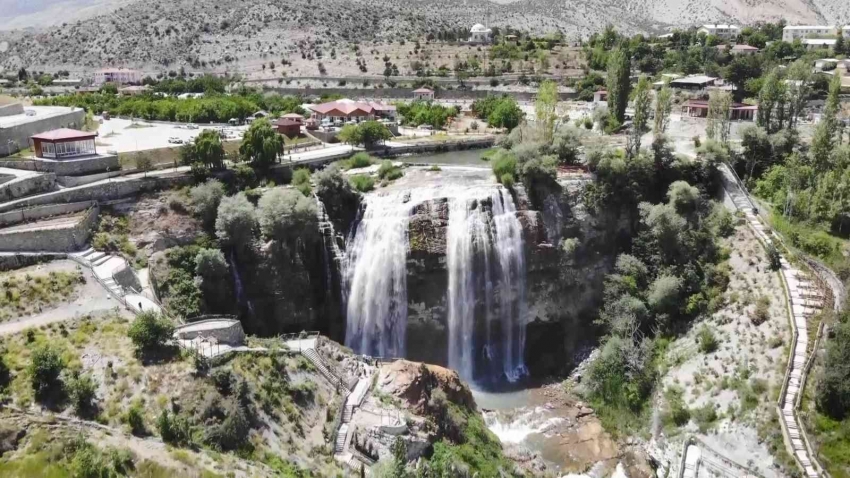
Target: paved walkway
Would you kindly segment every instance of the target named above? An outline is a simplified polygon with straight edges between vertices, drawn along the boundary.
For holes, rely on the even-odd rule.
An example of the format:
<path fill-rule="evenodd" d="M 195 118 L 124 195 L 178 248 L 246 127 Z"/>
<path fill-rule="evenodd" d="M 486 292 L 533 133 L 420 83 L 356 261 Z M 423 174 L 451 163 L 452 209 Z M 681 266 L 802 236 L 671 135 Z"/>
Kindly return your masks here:
<path fill-rule="evenodd" d="M 781 272 L 786 289 L 795 337 L 794 346 L 786 374 L 786 381 L 780 401 L 780 419 L 787 442 L 789 440 L 794 456 L 803 469 L 808 478 L 818 478 L 820 466 L 815 462 L 803 429 L 797 416 L 797 399 L 803 390 L 808 357 L 808 345 L 809 341 L 807 319 L 819 313 L 823 306 L 824 297 L 804 272 L 792 266 L 783 256 L 781 261 Z M 774 234 L 755 212 L 753 203 L 739 184 L 734 174 L 728 166 L 724 164 L 719 167 L 727 196 L 736 210 L 743 211 L 747 222 L 766 248 L 774 245 Z"/>

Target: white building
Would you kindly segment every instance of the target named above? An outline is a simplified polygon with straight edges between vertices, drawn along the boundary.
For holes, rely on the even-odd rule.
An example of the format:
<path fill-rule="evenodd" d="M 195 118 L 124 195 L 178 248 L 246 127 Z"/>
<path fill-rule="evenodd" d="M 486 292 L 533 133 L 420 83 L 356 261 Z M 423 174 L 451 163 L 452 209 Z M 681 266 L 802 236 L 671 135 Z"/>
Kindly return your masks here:
<path fill-rule="evenodd" d="M 799 25 L 795 26 L 788 26 L 784 27 L 782 40 L 786 42 L 792 42 L 796 39 L 818 38 L 829 37 L 835 37 L 838 33 L 838 29 L 836 26 L 820 25 L 813 26 L 809 25 Z"/>
<path fill-rule="evenodd" d="M 706 34 L 707 35 L 712 35 L 720 38 L 729 39 L 737 37 L 740 33 L 741 30 L 739 26 L 728 24 L 718 24 L 710 25 L 706 24 L 699 28 L 698 31 Z"/>
<path fill-rule="evenodd" d="M 120 68 L 105 68 L 94 73 L 94 85 L 102 85 L 109 82 L 119 84 L 140 83 L 142 79 L 142 72 L 135 70 Z"/>
<path fill-rule="evenodd" d="M 492 35 L 492 30 L 488 28 L 481 24 L 475 24 L 470 31 L 470 35 L 469 42 L 474 43 L 490 43 Z"/>
<path fill-rule="evenodd" d="M 806 49 L 820 49 L 833 48 L 836 43 L 836 39 L 816 39 L 808 38 L 802 40 L 802 44 L 804 45 Z"/>

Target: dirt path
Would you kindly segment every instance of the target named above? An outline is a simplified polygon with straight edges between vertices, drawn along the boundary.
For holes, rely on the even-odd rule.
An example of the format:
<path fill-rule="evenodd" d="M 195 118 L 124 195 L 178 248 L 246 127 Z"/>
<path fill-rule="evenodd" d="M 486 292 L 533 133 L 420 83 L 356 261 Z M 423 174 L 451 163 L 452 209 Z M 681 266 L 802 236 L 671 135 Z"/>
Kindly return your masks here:
<path fill-rule="evenodd" d="M 57 322 L 67 321 L 87 315 L 101 315 L 117 309 L 129 318 L 131 314 L 123 309 L 95 279 L 91 270 L 83 268 L 82 270 L 87 282 L 75 292 L 73 300 L 52 305 L 49 309 L 43 310 L 39 313 L 20 317 L 0 324 L 0 336 L 19 333 L 28 328 L 35 328 Z M 77 269 L 78 264 L 69 260 L 61 260 L 29 267 L 16 271 L 16 274 L 29 272 L 43 274 L 53 271 L 72 272 Z"/>

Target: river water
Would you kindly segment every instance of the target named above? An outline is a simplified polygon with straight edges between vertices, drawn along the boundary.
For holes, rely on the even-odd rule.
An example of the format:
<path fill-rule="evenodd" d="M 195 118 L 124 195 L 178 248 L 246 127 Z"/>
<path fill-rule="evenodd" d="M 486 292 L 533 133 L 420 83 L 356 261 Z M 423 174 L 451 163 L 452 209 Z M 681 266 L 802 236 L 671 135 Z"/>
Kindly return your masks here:
<path fill-rule="evenodd" d="M 481 159 L 484 154 L 492 149 L 472 149 L 470 150 L 465 150 L 441 153 L 414 155 L 398 158 L 398 161 L 409 163 L 468 166 L 476 166 L 486 168 L 490 167 L 490 162 Z"/>

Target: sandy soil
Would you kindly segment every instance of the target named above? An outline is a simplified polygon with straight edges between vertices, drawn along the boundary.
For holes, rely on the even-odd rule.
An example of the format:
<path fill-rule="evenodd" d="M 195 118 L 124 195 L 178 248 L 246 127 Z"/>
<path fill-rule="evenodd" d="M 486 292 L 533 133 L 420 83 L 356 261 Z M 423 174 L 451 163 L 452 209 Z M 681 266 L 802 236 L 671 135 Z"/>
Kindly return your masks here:
<path fill-rule="evenodd" d="M 776 476 L 772 458 L 764 444 L 760 443 L 755 429 L 774 412 L 772 398 L 781 386 L 784 370 L 787 343 L 790 333 L 782 286 L 778 275 L 768 269 L 766 254 L 750 229 L 740 224 L 735 234 L 723 242 L 732 251 L 728 262 L 731 270 L 729 286 L 726 293 L 727 304 L 710 318 L 694 325 L 690 331 L 671 345 L 666 360 L 672 365 L 662 380 L 664 390 L 679 386 L 683 391 L 684 401 L 691 410 L 708 404 L 713 405 L 720 417 L 714 428 L 707 433 L 700 433 L 693 420 L 682 430 L 663 430 L 660 441 L 669 449 L 679 454 L 686 432 L 694 434 L 727 457 L 742 465 L 754 467 L 766 477 Z M 759 395 L 758 404 L 753 410 L 742 412 L 742 396 L 731 382 L 737 379 L 749 384 L 754 379 L 764 380 L 768 391 Z M 704 326 L 711 328 L 720 342 L 716 352 L 706 354 L 700 351 L 697 333 Z M 770 303 L 767 320 L 757 326 L 753 321 L 756 301 L 761 297 L 769 297 Z"/>

